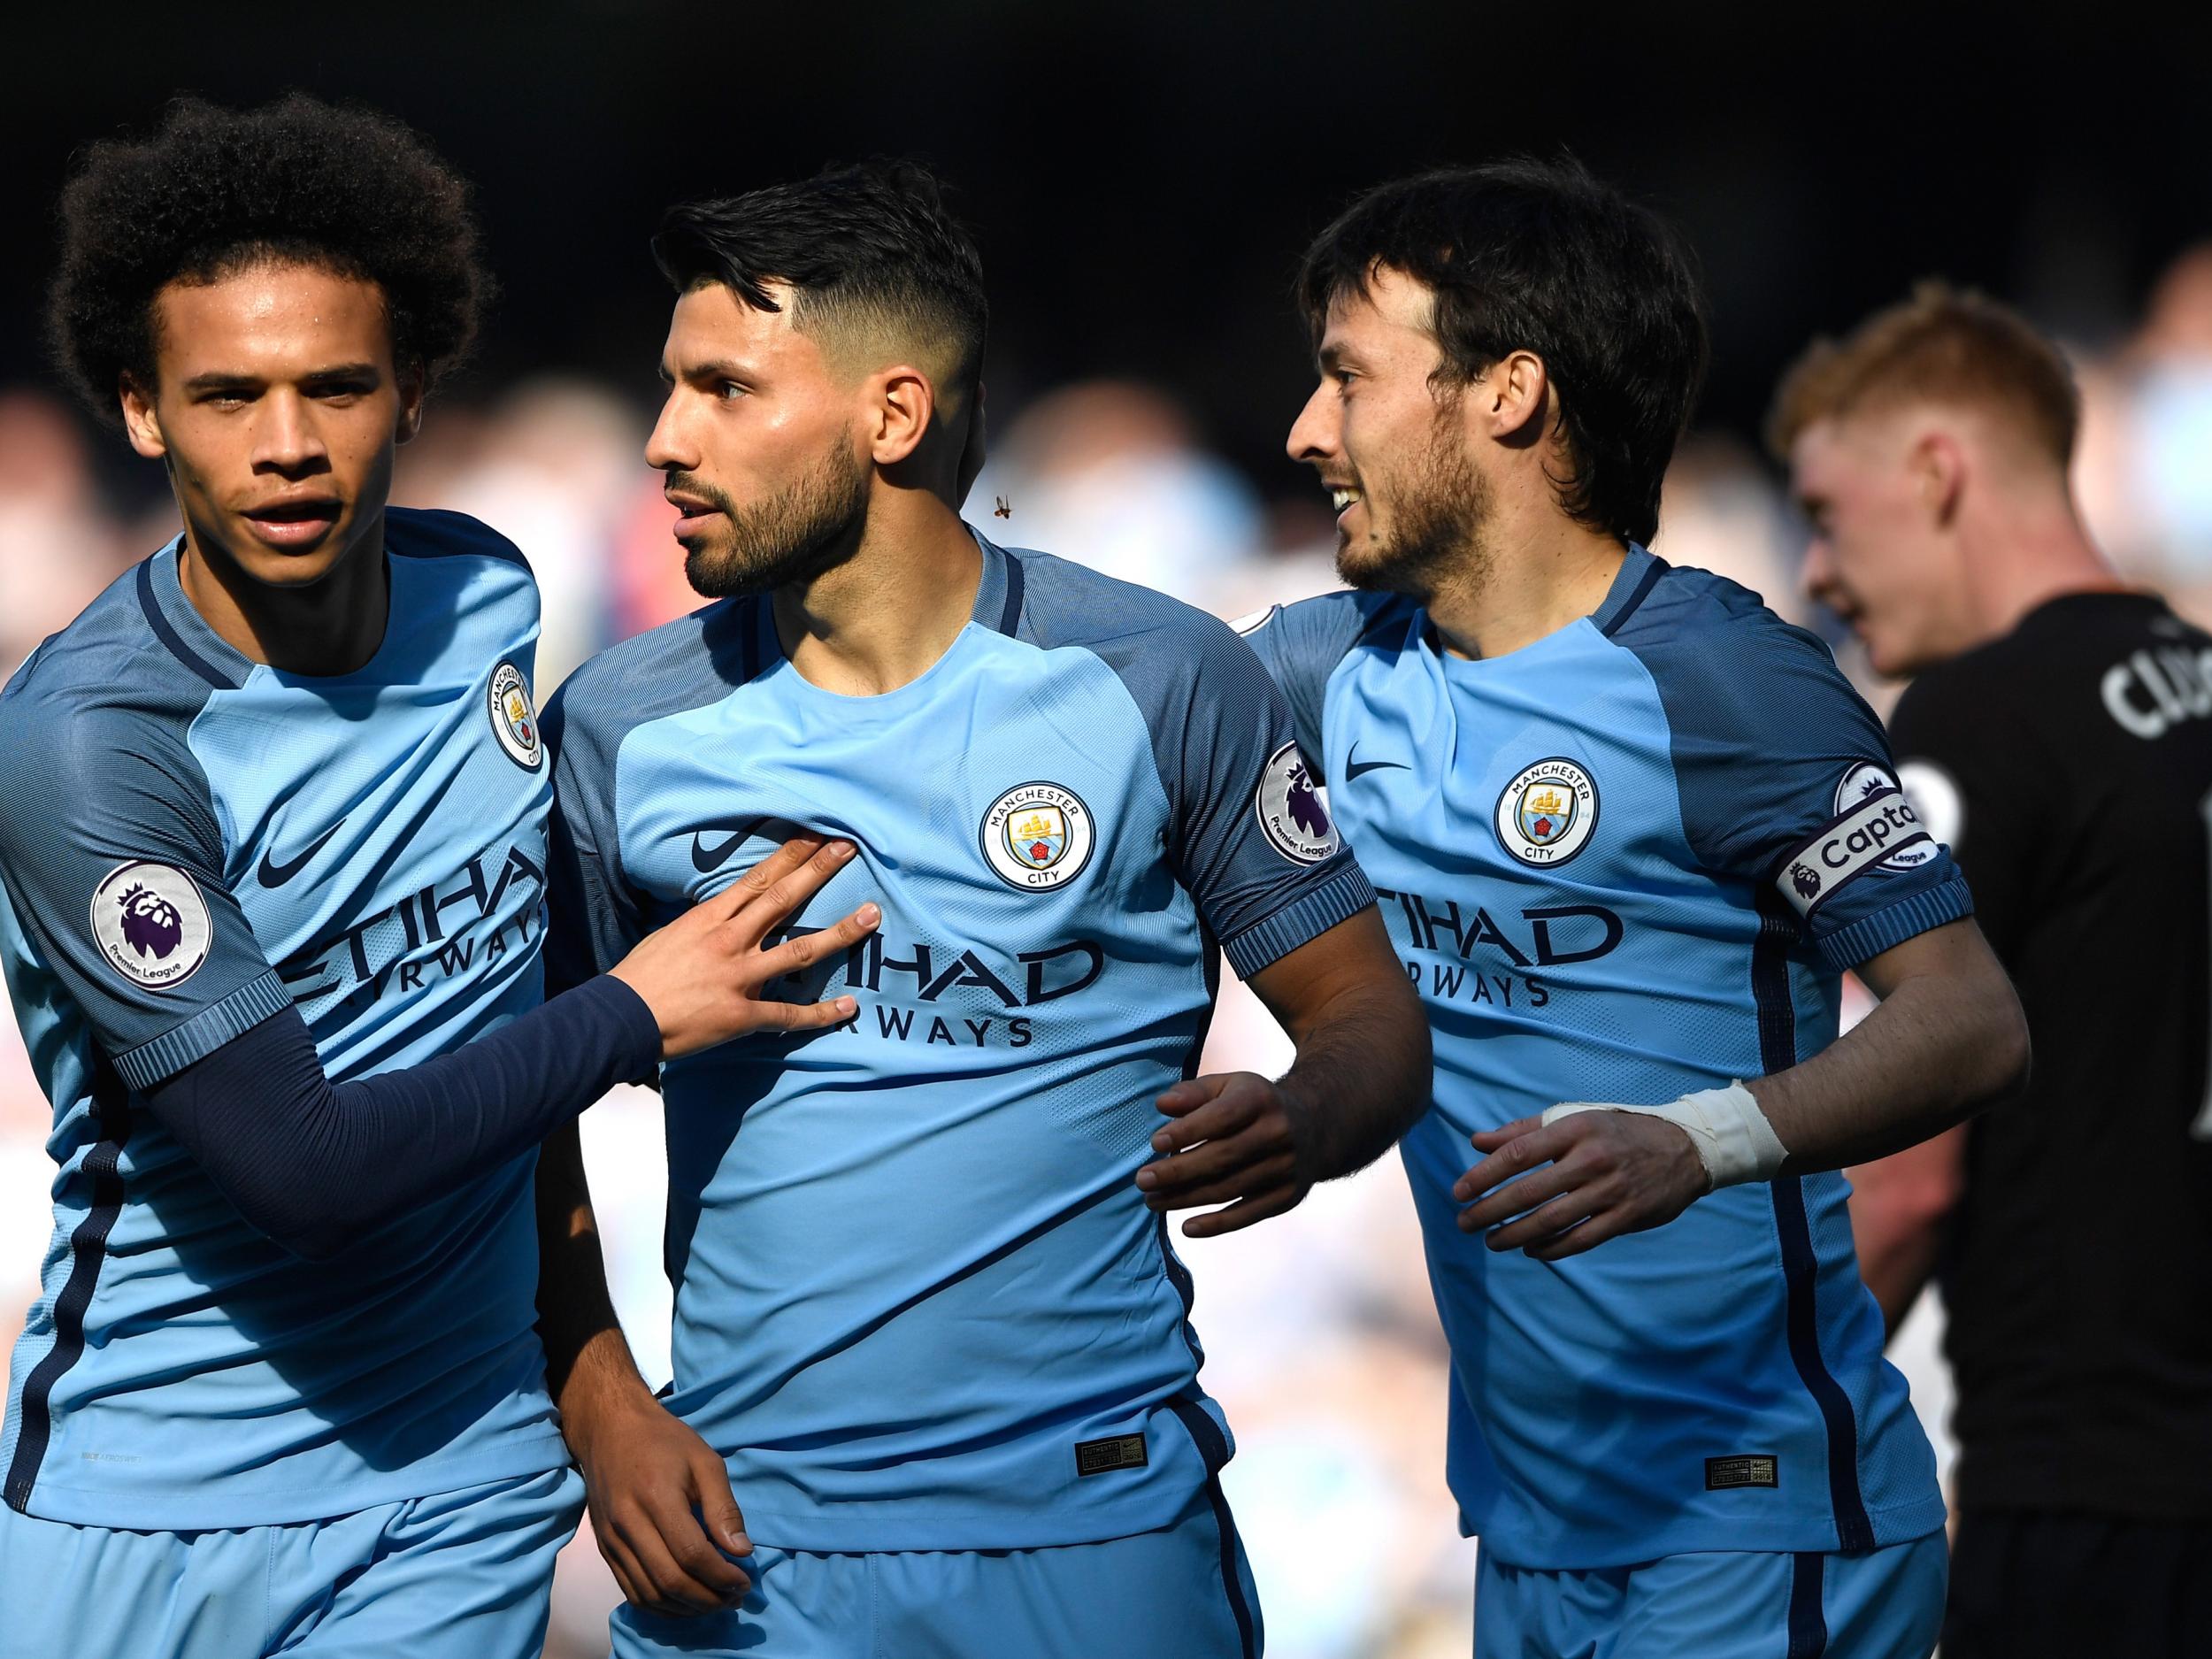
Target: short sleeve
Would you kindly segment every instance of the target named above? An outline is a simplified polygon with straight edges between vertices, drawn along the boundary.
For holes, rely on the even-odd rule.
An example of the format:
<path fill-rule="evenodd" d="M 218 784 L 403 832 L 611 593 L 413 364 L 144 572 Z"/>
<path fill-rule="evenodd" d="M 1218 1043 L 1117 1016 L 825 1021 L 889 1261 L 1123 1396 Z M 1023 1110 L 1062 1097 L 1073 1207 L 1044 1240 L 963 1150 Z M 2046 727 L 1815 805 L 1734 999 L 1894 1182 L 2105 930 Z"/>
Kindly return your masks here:
<path fill-rule="evenodd" d="M 1753 608 L 1725 614 L 1724 626 L 1661 627 L 1665 611 L 1648 603 L 1638 616 L 1656 640 L 1625 640 L 1655 677 L 1666 713 L 1684 827 L 1693 851 L 1709 870 L 1753 883 L 1765 909 L 1797 918 L 1805 941 L 1831 968 L 1850 968 L 1925 931 L 1971 914 L 1972 899 L 1947 850 L 1931 837 L 1899 785 L 1887 740 L 1870 709 L 1845 680 L 1824 642 L 1803 630 L 1785 625 L 1732 587 Z"/>
<path fill-rule="evenodd" d="M 551 699 L 541 722 L 553 763 L 554 800 L 549 826 L 549 928 L 545 952 L 549 995 L 579 985 L 617 964 L 648 932 L 641 906 L 621 876 L 614 812 L 614 744 L 588 721 L 572 722 L 568 697 L 572 680 Z"/>
<path fill-rule="evenodd" d="M 1900 698 L 1889 730 L 1904 791 L 1932 835 L 1947 844 L 1972 885 L 1979 924 L 2001 958 L 2016 944 L 2034 879 L 2036 849 L 2050 844 L 2048 769 L 2008 700 L 1993 701 L 1962 677 L 1938 667 L 1923 676 Z"/>
<path fill-rule="evenodd" d="M 1324 595 L 1288 605 L 1276 605 L 1234 621 L 1230 626 L 1258 657 L 1290 710 L 1297 742 L 1317 768 L 1326 767 L 1323 733 L 1326 685 L 1338 665 L 1369 628 L 1379 597 L 1344 594 Z"/>
<path fill-rule="evenodd" d="M 0 705 L 0 879 L 29 944 L 85 1015 L 96 1041 L 129 1087 L 146 1090 L 292 1004 L 226 881 L 223 842 L 204 775 L 180 738 L 134 715 L 94 710 L 57 710 L 20 695 Z"/>
<path fill-rule="evenodd" d="M 1170 806 L 1169 852 L 1179 875 L 1239 976 L 1248 977 L 1375 902 L 1373 890 L 1330 822 L 1317 772 L 1297 735 L 1290 710 L 1251 652 L 1222 624 L 1195 617 L 1187 636 L 1121 669 L 1145 710 Z"/>

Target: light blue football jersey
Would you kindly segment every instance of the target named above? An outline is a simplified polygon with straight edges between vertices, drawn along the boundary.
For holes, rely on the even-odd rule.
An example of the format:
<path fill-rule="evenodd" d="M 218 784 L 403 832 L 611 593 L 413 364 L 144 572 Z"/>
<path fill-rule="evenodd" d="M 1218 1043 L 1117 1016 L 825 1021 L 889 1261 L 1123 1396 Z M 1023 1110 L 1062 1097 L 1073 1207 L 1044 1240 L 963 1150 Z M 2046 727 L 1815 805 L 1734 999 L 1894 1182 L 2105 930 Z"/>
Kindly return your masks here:
<path fill-rule="evenodd" d="M 558 1467 L 564 1462 L 534 1328 L 535 1246 L 530 1156 L 374 1232 L 325 1263 L 302 1261 L 251 1228 L 196 1161 L 133 1098 L 291 1002 L 301 1010 L 334 1080 L 414 1065 L 494 1029 L 539 1002 L 549 771 L 527 692 L 539 619 L 534 583 L 518 552 L 481 525 L 456 514 L 388 511 L 390 619 L 380 649 L 353 674 L 306 678 L 250 662 L 213 634 L 180 591 L 176 543 L 129 571 L 21 667 L 0 697 L 0 956 L 33 1065 L 53 1104 L 54 1226 L 35 1304 L 13 1353 L 0 1465 L 10 1505 L 50 1520 L 165 1530 L 243 1527 L 310 1519 Z"/>
<path fill-rule="evenodd" d="M 1600 611 L 1511 654 L 1480 661 L 1448 655 L 1419 607 L 1393 595 L 1335 594 L 1271 611 L 1245 633 L 1293 703 L 1302 743 L 1323 762 L 1337 822 L 1383 895 L 1383 914 L 1435 1031 L 1436 1101 L 1402 1144 L 1455 1368 L 1448 1472 L 1466 1526 L 1501 1560 L 1530 1568 L 1598 1568 L 1701 1550 L 1855 1550 L 1921 1536 L 1944 1521 L 1930 1452 L 1898 1373 L 1881 1358 L 1883 1324 L 1856 1271 L 1842 1176 L 1830 1173 L 1728 1187 L 1697 1201 L 1677 1220 L 1553 1264 L 1497 1252 L 1457 1229 L 1451 1186 L 1476 1158 L 1467 1137 L 1566 1101 L 1662 1103 L 1689 1091 L 1785 1070 L 1835 1040 L 1840 971 L 1971 910 L 1964 882 L 1897 793 L 1883 731 L 1814 636 L 1784 624 L 1734 583 L 1632 549 Z"/>
<path fill-rule="evenodd" d="M 1194 1070 L 1212 1002 L 1216 943 L 1246 976 L 1374 902 L 1371 889 L 1328 825 L 1274 688 L 1226 627 L 1173 601 L 1041 554 L 1003 551 L 980 540 L 984 570 L 972 619 L 926 673 L 881 696 L 846 697 L 813 686 L 783 657 L 765 598 L 727 599 L 602 655 L 567 682 L 548 715 L 557 761 L 552 965 L 557 981 L 588 974 L 664 918 L 723 888 L 796 826 L 852 840 L 860 852 L 805 908 L 797 926 L 818 928 L 873 897 L 884 910 L 878 933 L 787 989 L 799 1001 L 851 994 L 861 1006 L 851 1024 L 798 1039 L 754 1038 L 663 1067 L 671 1196 L 664 1251 L 675 1294 L 671 1408 L 725 1455 L 751 1535 L 768 1546 L 813 1551 L 1015 1548 L 1094 1541 L 1171 1525 L 1231 1451 L 1225 1421 L 1199 1388 L 1188 1280 L 1133 1179 L 1162 1123 L 1155 1096 Z"/>

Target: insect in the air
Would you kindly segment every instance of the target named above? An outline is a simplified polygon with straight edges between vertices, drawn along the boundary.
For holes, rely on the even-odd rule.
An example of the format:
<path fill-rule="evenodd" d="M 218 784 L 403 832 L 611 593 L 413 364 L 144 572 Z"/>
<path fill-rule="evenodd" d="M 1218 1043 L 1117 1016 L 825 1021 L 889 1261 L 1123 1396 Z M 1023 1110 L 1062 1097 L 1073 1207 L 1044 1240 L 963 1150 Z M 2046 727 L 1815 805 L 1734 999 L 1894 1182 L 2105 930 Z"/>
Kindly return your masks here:
<path fill-rule="evenodd" d="M 1007 499 L 1002 495 L 995 497 L 995 516 L 1003 518 L 1011 517 L 1012 509 Z"/>

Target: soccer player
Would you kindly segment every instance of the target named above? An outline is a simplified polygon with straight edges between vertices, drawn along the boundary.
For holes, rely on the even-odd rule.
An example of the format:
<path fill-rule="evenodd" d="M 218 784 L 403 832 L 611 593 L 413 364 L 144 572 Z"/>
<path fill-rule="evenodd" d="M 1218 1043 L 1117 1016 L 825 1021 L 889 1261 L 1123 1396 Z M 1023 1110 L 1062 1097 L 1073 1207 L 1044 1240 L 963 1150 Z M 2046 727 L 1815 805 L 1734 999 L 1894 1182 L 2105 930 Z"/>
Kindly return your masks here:
<path fill-rule="evenodd" d="M 185 528 L 42 646 L 0 694 L 0 954 L 29 1055 L 54 1107 L 54 1229 L 38 1298 L 13 1353 L 0 1462 L 0 1655 L 187 1659 L 366 1654 L 525 1659 L 541 1646 L 552 1561 L 582 1503 L 547 1394 L 534 1319 L 534 1148 L 616 1080 L 752 1027 L 819 1025 L 836 1013 L 751 998 L 795 959 L 757 948 L 766 931 L 846 861 L 817 838 L 772 856 L 757 883 L 679 920 L 594 980 L 540 1008 L 549 772 L 528 688 L 539 611 L 531 574 L 513 547 L 469 518 L 387 508 L 395 445 L 415 431 L 427 383 L 468 344 L 485 287 L 464 184 L 403 127 L 297 96 L 246 114 L 183 100 L 150 141 L 94 145 L 68 188 L 53 315 L 61 357 L 86 398 L 166 468 Z"/>
<path fill-rule="evenodd" d="M 670 388 L 647 457 L 665 472 L 691 582 L 716 603 L 602 655 L 565 686 L 550 716 L 557 761 L 554 976 L 573 979 L 615 957 L 656 918 L 716 893 L 786 826 L 849 838 L 859 856 L 817 899 L 825 917 L 861 886 L 882 896 L 881 932 L 807 976 L 794 995 L 857 996 L 858 1012 L 792 1052 L 730 1050 L 665 1067 L 675 1379 L 664 1409 L 644 1392 L 608 1309 L 580 1168 L 549 1150 L 547 1325 L 563 1422 L 589 1482 L 595 1532 L 632 1603 L 616 1612 L 615 1651 L 1159 1659 L 1257 1653 L 1259 1615 L 1217 1475 L 1232 1448 L 1219 1409 L 1200 1390 L 1188 1279 L 1168 1243 L 1170 1210 L 1228 1203 L 1184 1225 L 1194 1237 L 1248 1226 L 1380 1153 L 1423 1107 L 1430 1078 L 1426 1032 L 1356 864 L 1340 849 L 1278 697 L 1229 630 L 1178 603 L 1046 556 L 989 544 L 956 511 L 980 461 L 985 301 L 979 254 L 919 168 L 881 163 L 672 211 L 653 247 L 678 296 L 661 368 Z M 1220 949 L 1298 1040 L 1286 1077 L 1194 1076 Z"/>
<path fill-rule="evenodd" d="M 1915 675 L 1890 724 L 1907 795 L 1972 877 L 1981 925 L 2019 987 L 2036 1047 L 2035 1075 L 2023 1102 L 1856 1172 L 1852 1217 L 1867 1279 L 1894 1327 L 1932 1271 L 1942 1282 L 1958 1399 L 1957 1525 L 1943 1652 L 1958 1659 L 2109 1653 L 2158 1659 L 2212 1652 L 2212 1110 L 2208 1099 L 2208 835 L 2212 835 L 2212 640 L 2151 594 L 2126 589 L 2084 532 L 2068 483 L 2080 404 L 2061 354 L 2019 316 L 1991 301 L 1933 285 L 1805 357 L 1783 383 L 1772 434 L 1814 528 L 1805 581 L 1860 634 L 1878 670 Z"/>
<path fill-rule="evenodd" d="M 1880 1358 L 1880 1318 L 1856 1274 L 1838 1167 L 1933 1133 L 2012 1085 L 2027 1053 L 2016 1002 L 1970 919 L 1967 887 L 1898 792 L 1880 728 L 1819 644 L 1729 582 L 1652 555 L 1663 471 L 1691 407 L 1705 353 L 1701 301 L 1685 255 L 1662 224 L 1571 163 L 1517 162 L 1416 176 L 1370 190 L 1317 239 L 1301 273 L 1321 376 L 1287 442 L 1335 495 L 1340 570 L 1356 588 L 1268 613 L 1246 635 L 1285 689 L 1347 837 L 1378 884 L 1395 944 L 1426 1001 L 1437 1045 L 1435 1108 L 1402 1143 L 1455 1368 L 1448 1479 L 1480 1551 L 1477 1647 L 1486 1659 L 1520 1655 L 1906 1655 L 1932 1643 L 1944 1579 L 1943 1508 L 1902 1381 Z M 1884 1002 L 1838 1041 L 1838 978 L 1854 966 Z"/>

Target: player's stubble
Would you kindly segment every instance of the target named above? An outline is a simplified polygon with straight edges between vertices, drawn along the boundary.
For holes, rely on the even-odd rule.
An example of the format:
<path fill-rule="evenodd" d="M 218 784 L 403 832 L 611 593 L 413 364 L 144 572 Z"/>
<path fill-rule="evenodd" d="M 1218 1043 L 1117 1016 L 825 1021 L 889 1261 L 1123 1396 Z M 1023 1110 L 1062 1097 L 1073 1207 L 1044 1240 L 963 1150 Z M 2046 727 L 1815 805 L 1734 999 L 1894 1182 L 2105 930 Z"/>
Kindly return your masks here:
<path fill-rule="evenodd" d="M 1462 391 L 1440 397 L 1425 443 L 1395 474 L 1361 465 L 1359 471 L 1371 510 L 1379 494 L 1390 514 L 1376 533 L 1356 543 L 1340 535 L 1335 560 L 1340 578 L 1356 589 L 1401 593 L 1425 602 L 1442 585 L 1473 590 L 1485 586 L 1494 560 L 1485 531 L 1492 512 L 1492 491 L 1466 453 L 1461 411 Z"/>
<path fill-rule="evenodd" d="M 666 488 L 701 498 L 722 514 L 721 534 L 708 536 L 686 548 L 686 575 L 694 589 L 707 598 L 764 593 L 787 585 L 809 583 L 848 559 L 858 548 L 868 495 L 869 472 L 846 444 L 833 442 L 816 462 L 776 495 L 743 508 L 695 473 L 670 472 Z"/>

